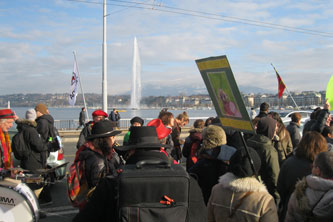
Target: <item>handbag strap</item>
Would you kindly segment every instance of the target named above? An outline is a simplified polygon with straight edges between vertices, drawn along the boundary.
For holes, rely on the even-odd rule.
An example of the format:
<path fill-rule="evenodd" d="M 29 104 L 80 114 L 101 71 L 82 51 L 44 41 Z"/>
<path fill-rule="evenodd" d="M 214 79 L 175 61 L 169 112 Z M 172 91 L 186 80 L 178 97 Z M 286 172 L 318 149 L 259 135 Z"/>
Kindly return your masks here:
<path fill-rule="evenodd" d="M 236 212 L 237 210 L 241 205 L 244 199 L 253 193 L 252 191 L 248 191 L 250 192 L 246 192 L 244 196 L 240 199 L 239 203 L 236 204 L 232 210 L 229 216 L 229 218 L 232 218 Z"/>

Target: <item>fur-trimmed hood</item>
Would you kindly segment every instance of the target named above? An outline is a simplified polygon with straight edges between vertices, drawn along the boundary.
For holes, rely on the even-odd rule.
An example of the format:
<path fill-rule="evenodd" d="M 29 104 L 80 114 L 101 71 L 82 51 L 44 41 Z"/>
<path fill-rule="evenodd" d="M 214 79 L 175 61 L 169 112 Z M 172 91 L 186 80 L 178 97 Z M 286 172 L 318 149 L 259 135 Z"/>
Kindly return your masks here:
<path fill-rule="evenodd" d="M 333 218 L 332 214 L 333 210 L 333 180 L 326 179 L 311 175 L 309 175 L 304 178 L 296 184 L 295 190 L 295 194 L 297 206 L 304 215 L 310 213 L 314 205 L 316 205 L 313 210 L 313 214 L 320 217 L 328 217 Z"/>
<path fill-rule="evenodd" d="M 219 182 L 223 187 L 231 190 L 235 192 L 264 192 L 268 193 L 268 192 L 265 186 L 262 182 L 259 182 L 256 178 L 252 177 L 239 178 L 234 175 L 234 174 L 230 172 L 225 174 L 219 178 Z"/>
<path fill-rule="evenodd" d="M 36 121 L 26 120 L 28 119 L 20 119 L 22 118 L 18 119 L 14 122 L 18 125 L 19 128 L 19 125 L 26 125 L 31 126 L 36 128 L 37 126 L 37 125 Z"/>

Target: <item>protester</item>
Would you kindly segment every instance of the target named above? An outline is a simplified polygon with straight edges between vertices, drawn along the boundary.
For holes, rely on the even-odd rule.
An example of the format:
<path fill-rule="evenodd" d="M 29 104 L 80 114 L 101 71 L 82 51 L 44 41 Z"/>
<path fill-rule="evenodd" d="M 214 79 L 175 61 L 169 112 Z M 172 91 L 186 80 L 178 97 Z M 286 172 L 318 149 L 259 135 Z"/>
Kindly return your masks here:
<path fill-rule="evenodd" d="M 257 114 L 254 107 L 251 107 L 250 116 L 251 120 L 252 119 L 256 118 Z"/>
<path fill-rule="evenodd" d="M 81 111 L 79 115 L 79 127 L 78 125 L 77 130 L 82 127 L 84 127 L 86 116 L 86 111 L 85 107 L 82 107 Z"/>
<path fill-rule="evenodd" d="M 86 123 L 84 128 L 82 130 L 80 134 L 79 139 L 77 143 L 77 149 L 79 149 L 85 142 L 87 137 L 91 135 L 91 131 L 94 124 L 102 120 L 103 120 L 108 117 L 108 114 L 106 113 L 102 110 L 95 110 L 92 114 L 92 118 L 93 120 Z"/>
<path fill-rule="evenodd" d="M 214 117 L 208 117 L 210 118 L 206 119 L 204 127 L 205 126 L 206 127 L 210 125 L 211 123 L 212 125 L 212 121 L 216 118 Z"/>
<path fill-rule="evenodd" d="M 198 182 L 203 194 L 206 205 L 207 203 L 213 186 L 218 183 L 218 178 L 222 175 L 227 172 L 229 164 L 229 160 L 231 156 L 235 153 L 236 149 L 233 147 L 226 145 L 227 141 L 225 131 L 220 127 L 215 125 L 211 125 L 203 130 L 202 135 L 202 145 L 199 154 L 197 163 L 189 169 L 189 173 L 196 175 Z"/>
<path fill-rule="evenodd" d="M 175 120 L 173 115 L 172 113 L 167 111 L 165 107 L 159 114 L 158 119 L 162 119 L 161 120 L 165 127 L 171 130 L 172 130 L 175 124 Z M 172 139 L 171 132 L 166 138 L 166 144 L 170 145 L 170 147 L 174 147 L 174 144 Z M 167 152 L 169 157 L 171 157 L 171 149 L 167 149 L 166 152 Z"/>
<path fill-rule="evenodd" d="M 8 131 L 13 125 L 14 120 L 18 118 L 15 113 L 15 112 L 10 109 L 1 109 L 0 112 L 0 168 L 3 168 L 8 169 L 13 167 L 13 159 L 12 154 L 10 137 L 9 136 Z"/>
<path fill-rule="evenodd" d="M 54 125 L 54 120 L 52 116 L 49 113 L 48 107 L 44 104 L 40 103 L 35 106 L 35 109 L 37 117 L 36 121 L 37 123 L 37 130 L 40 135 L 43 142 L 49 145 L 49 140 L 51 136 L 52 138 L 53 132 L 52 132 Z M 52 198 L 50 190 L 50 185 L 45 185 L 39 197 L 39 204 L 43 206 L 45 206 L 53 204 Z M 48 149 L 50 149 L 50 146 L 48 146 Z"/>
<path fill-rule="evenodd" d="M 238 149 L 233 155 L 230 160 L 230 172 L 225 174 L 219 178 L 219 183 L 213 187 L 211 195 L 208 204 L 208 222 L 216 222 L 233 221 L 237 222 L 244 221 L 256 221 L 278 222 L 277 209 L 274 200 L 267 190 L 264 184 L 258 181 L 255 176 L 257 175 L 261 166 L 261 161 L 256 151 L 251 148 L 247 148 L 251 157 L 249 157 L 245 149 Z M 253 171 L 249 158 L 253 160 L 253 166 L 255 171 Z"/>
<path fill-rule="evenodd" d="M 186 158 L 186 169 L 187 171 L 197 162 L 198 158 L 198 153 L 201 147 L 202 139 L 202 133 L 204 126 L 204 122 L 202 119 L 198 119 L 193 123 L 193 128 L 189 131 L 190 135 L 186 137 L 184 145 L 182 151 L 183 156 Z"/>
<path fill-rule="evenodd" d="M 280 221 L 284 221 L 285 216 L 287 209 L 288 203 L 290 196 L 294 190 L 296 182 L 301 179 L 305 176 L 311 174 L 312 163 L 316 155 L 322 152 L 327 151 L 327 143 L 324 137 L 316 131 L 311 131 L 304 134 L 297 148 L 294 152 L 295 154 L 286 160 L 281 167 L 278 179 L 277 188 L 281 198 L 279 214 Z"/>
<path fill-rule="evenodd" d="M 118 214 L 117 210 L 117 192 L 115 184 L 118 182 L 115 177 L 107 177 L 102 179 L 101 179 L 90 200 L 85 207 L 73 220 L 74 222 L 78 221 L 82 222 L 89 221 L 117 221 Z M 128 146 L 118 147 L 119 150 L 128 152 L 129 153 L 126 165 L 133 165 L 142 160 L 151 160 L 168 161 L 167 155 L 159 151 L 161 147 L 169 146 L 168 145 L 159 143 L 155 127 L 149 126 L 139 127 L 133 128 L 131 133 Z M 195 180 L 190 177 L 189 196 L 189 211 L 188 213 L 189 221 L 193 222 L 206 221 L 207 214 L 206 213 L 206 208 L 203 203 L 201 192 Z"/>
<path fill-rule="evenodd" d="M 300 130 L 301 119 L 302 117 L 300 113 L 296 112 L 291 115 L 291 121 L 287 127 L 286 128 L 288 131 L 290 135 L 292 142 L 293 148 L 296 148 L 299 143 L 301 139 L 301 135 Z"/>
<path fill-rule="evenodd" d="M 261 117 L 266 117 L 268 114 L 269 104 L 265 102 L 260 105 L 260 109 L 259 114 L 255 117 L 263 118 Z"/>
<path fill-rule="evenodd" d="M 316 131 L 320 133 L 322 133 L 323 130 L 325 126 L 330 126 L 331 119 L 330 110 L 330 104 L 328 101 L 328 99 L 327 98 L 324 105 L 324 109 L 319 109 L 315 112 L 314 116 L 314 120 L 306 123 L 303 130 L 303 134 L 308 131 Z"/>
<path fill-rule="evenodd" d="M 181 132 L 181 128 L 188 124 L 189 120 L 189 118 L 187 112 L 184 112 L 180 114 L 175 118 L 175 123 L 173 128 L 172 131 L 171 135 L 173 142 L 174 146 L 171 151 L 171 154 L 174 159 L 179 162 L 181 161 L 182 157 L 182 150 L 181 145 L 185 144 L 184 143 L 184 139 L 183 141 L 180 137 Z"/>
<path fill-rule="evenodd" d="M 111 112 L 109 116 L 109 120 L 111 120 L 114 125 L 114 126 L 119 128 L 120 127 L 120 123 L 119 121 L 121 117 L 120 116 L 119 112 L 114 108 Z"/>
<path fill-rule="evenodd" d="M 84 161 L 85 165 L 85 174 L 87 181 L 89 190 L 97 185 L 99 180 L 107 174 L 114 175 L 116 174 L 116 168 L 112 160 L 115 153 L 113 146 L 115 142 L 115 136 L 121 133 L 121 131 L 115 131 L 112 124 L 109 120 L 101 120 L 94 124 L 91 131 L 91 135 L 87 136 L 86 139 L 87 140 L 77 152 L 76 157 L 80 161 Z"/>
<path fill-rule="evenodd" d="M 262 166 L 259 173 L 270 194 L 272 195 L 275 200 L 276 204 L 278 204 L 280 199 L 279 195 L 277 191 L 277 181 L 280 169 L 279 164 L 278 157 L 278 153 L 273 145 L 272 140 L 276 134 L 277 128 L 277 121 L 269 117 L 262 117 L 258 122 L 256 130 L 257 134 L 247 140 L 248 145 L 256 150 L 261 158 Z"/>
<path fill-rule="evenodd" d="M 139 127 L 143 126 L 144 122 L 145 121 L 141 118 L 142 117 L 137 116 L 133 117 L 130 121 L 130 123 L 131 125 L 128 131 L 124 136 L 123 141 L 123 145 L 127 145 L 129 139 L 130 133 L 132 127 Z"/>
<path fill-rule="evenodd" d="M 270 112 L 269 115 L 274 119 L 277 121 L 278 127 L 276 134 L 273 139 L 273 144 L 276 149 L 278 153 L 279 162 L 280 166 L 282 165 L 283 161 L 289 157 L 292 153 L 293 149 L 292 141 L 289 133 L 281 119 L 279 114 L 275 112 Z"/>
<path fill-rule="evenodd" d="M 51 135 L 51 131 L 53 128 L 54 124 L 54 120 L 52 116 L 49 113 L 48 107 L 44 104 L 41 103 L 36 105 L 35 109 L 37 116 L 36 123 L 37 121 L 37 130 L 41 137 L 44 143 L 48 143 L 49 142 L 49 138 Z"/>
<path fill-rule="evenodd" d="M 21 143 L 26 145 L 29 155 L 20 160 L 20 166 L 24 169 L 30 170 L 33 172 L 38 169 L 46 168 L 46 161 L 48 154 L 47 155 L 48 148 L 46 143 L 42 141 L 41 137 L 37 131 L 37 124 L 35 120 L 37 116 L 35 109 L 28 109 L 25 115 L 25 119 L 18 119 L 15 121 L 17 125 L 17 131 L 23 133 L 23 140 Z"/>
<path fill-rule="evenodd" d="M 328 145 L 328 151 L 333 151 L 333 127 L 332 125 L 330 126 L 325 126 L 323 130 L 322 134 L 326 140 Z"/>
<path fill-rule="evenodd" d="M 312 174 L 307 176 L 297 183 L 295 190 L 291 196 L 288 206 L 287 216 L 285 221 L 288 222 L 319 221 L 333 221 L 333 152 L 322 152 L 317 155 L 313 163 L 312 170 Z"/>

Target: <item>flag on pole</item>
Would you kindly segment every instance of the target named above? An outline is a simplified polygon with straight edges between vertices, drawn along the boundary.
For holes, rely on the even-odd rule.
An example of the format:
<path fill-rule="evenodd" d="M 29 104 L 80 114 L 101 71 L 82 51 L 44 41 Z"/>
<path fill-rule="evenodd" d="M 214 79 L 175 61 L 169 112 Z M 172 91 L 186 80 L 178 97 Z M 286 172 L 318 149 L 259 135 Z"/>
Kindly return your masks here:
<path fill-rule="evenodd" d="M 74 61 L 74 66 L 72 74 L 71 83 L 69 98 L 69 104 L 72 106 L 74 106 L 76 101 L 76 97 L 78 93 L 78 85 L 79 83 L 78 70 L 76 61 Z"/>
<path fill-rule="evenodd" d="M 278 82 L 278 96 L 279 100 L 281 98 L 286 87 L 286 86 L 283 81 L 282 79 L 273 65 L 272 65 L 276 73 Z"/>

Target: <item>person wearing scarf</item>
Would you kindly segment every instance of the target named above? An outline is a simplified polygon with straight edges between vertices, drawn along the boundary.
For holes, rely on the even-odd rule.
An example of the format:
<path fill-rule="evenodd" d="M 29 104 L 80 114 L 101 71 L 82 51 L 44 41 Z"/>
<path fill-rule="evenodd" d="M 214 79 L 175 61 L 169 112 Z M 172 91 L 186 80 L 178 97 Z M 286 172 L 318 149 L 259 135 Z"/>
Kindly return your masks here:
<path fill-rule="evenodd" d="M 14 120 L 18 119 L 17 118 L 16 114 L 10 109 L 1 109 L 0 112 L 0 168 L 3 168 L 8 169 L 13 167 L 13 162 L 11 146 L 11 142 L 9 136 L 8 131 L 13 125 Z"/>

